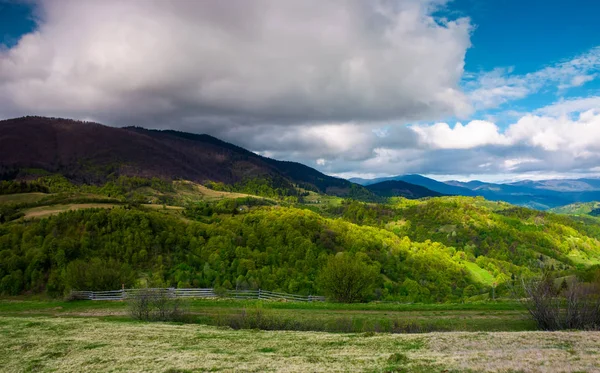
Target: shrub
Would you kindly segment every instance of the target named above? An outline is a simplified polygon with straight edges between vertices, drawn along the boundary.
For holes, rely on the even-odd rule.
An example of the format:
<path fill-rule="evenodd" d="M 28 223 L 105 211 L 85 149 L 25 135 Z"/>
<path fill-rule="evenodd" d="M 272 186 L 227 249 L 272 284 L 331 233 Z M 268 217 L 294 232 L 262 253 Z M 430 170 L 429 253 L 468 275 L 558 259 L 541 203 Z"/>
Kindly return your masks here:
<path fill-rule="evenodd" d="M 317 280 L 321 288 L 327 296 L 339 302 L 349 303 L 363 301 L 367 300 L 372 294 L 374 286 L 379 276 L 379 269 L 377 265 L 369 264 L 366 255 L 362 254 L 338 253 L 337 255 L 330 257 L 327 263 L 321 271 Z"/>
<path fill-rule="evenodd" d="M 162 289 L 143 289 L 128 293 L 127 297 L 130 316 L 136 320 L 151 321 L 186 321 L 188 315 L 184 311 L 181 303 L 179 299 L 172 296 L 169 292 Z"/>
<path fill-rule="evenodd" d="M 546 274 L 540 279 L 523 285 L 527 297 L 526 306 L 531 316 L 537 324 L 538 328 L 544 330 L 578 329 L 591 330 L 600 330 L 600 283 L 582 283 L 575 281 L 565 288 L 557 289 L 552 278 Z"/>

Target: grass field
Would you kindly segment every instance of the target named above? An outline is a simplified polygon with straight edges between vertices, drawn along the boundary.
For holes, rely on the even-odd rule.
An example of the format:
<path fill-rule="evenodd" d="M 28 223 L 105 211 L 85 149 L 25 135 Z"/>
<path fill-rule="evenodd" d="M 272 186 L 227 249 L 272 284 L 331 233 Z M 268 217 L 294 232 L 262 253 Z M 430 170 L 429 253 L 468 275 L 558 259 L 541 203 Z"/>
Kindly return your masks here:
<path fill-rule="evenodd" d="M 37 202 L 47 197 L 51 196 L 51 194 L 39 193 L 20 193 L 16 194 L 0 195 L 0 204 L 11 204 L 32 203 Z"/>
<path fill-rule="evenodd" d="M 535 325 L 528 317 L 521 304 L 515 303 L 434 304 L 392 304 L 384 303 L 356 304 L 272 302 L 219 299 L 215 300 L 190 300 L 184 303 L 184 307 L 190 315 L 188 321 L 192 323 L 215 325 L 230 325 L 232 319 L 253 319 L 258 312 L 266 322 L 263 328 L 343 332 L 385 332 L 467 331 L 526 331 L 535 329 Z M 99 317 L 108 320 L 119 320 L 128 319 L 126 302 L 84 301 L 71 302 L 55 301 L 13 300 L 0 301 L 0 315 L 10 316 Z"/>
<path fill-rule="evenodd" d="M 518 332 L 474 333 L 380 334 L 360 333 L 340 334 L 330 333 L 239 330 L 200 325 L 181 325 L 170 323 L 146 323 L 102 320 L 96 317 L 10 317 L 0 315 L 0 370 L 4 372 L 170 372 L 389 372 L 600 372 L 600 332 Z"/>
<path fill-rule="evenodd" d="M 475 263 L 466 261 L 463 263 L 471 275 L 474 280 L 483 284 L 490 286 L 494 283 L 494 278 L 492 274 L 485 270 L 481 268 Z"/>
<path fill-rule="evenodd" d="M 81 204 L 59 204 L 47 206 L 43 206 L 30 208 L 23 211 L 25 215 L 24 216 L 25 219 L 30 218 L 41 218 L 67 211 L 74 210 L 89 208 L 111 208 L 117 206 L 113 204 L 95 203 L 83 203 Z"/>
<path fill-rule="evenodd" d="M 134 321 L 128 316 L 127 303 L 118 301 L 59 301 L 37 298 L 14 297 L 0 300 L 0 371 L 5 372 L 164 372 L 404 372 L 408 373 L 451 372 L 590 372 L 600 372 L 600 332 L 536 332 L 522 304 L 511 302 L 492 302 L 453 304 L 405 304 L 383 303 L 355 304 L 245 301 L 230 299 L 190 300 L 184 305 L 191 317 L 187 323 L 149 323 Z M 361 332 L 339 333 L 304 331 L 269 331 L 253 329 L 235 330 L 216 322 L 241 311 L 252 312 L 259 309 L 265 316 L 317 322 L 325 324 L 343 318 L 364 326 L 386 319 L 410 321 L 422 325 L 434 325 L 436 332 L 407 334 L 375 333 L 366 327 Z"/>

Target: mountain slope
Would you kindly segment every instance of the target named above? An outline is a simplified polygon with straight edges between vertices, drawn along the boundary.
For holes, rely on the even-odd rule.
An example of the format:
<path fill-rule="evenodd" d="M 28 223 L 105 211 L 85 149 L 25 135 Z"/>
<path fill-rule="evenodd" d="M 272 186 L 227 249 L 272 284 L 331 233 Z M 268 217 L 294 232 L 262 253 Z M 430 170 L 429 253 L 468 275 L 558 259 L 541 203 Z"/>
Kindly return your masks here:
<path fill-rule="evenodd" d="M 258 178 L 268 180 L 270 186 L 295 191 L 294 185 L 324 193 L 339 195 L 371 195 L 366 189 L 343 179 L 332 177 L 299 163 L 279 161 L 260 156 L 242 148 L 207 135 L 198 135 L 174 131 L 148 130 L 134 127 L 114 128 L 95 123 L 86 123 L 63 119 L 36 117 L 25 117 L 0 121 L 0 173 L 8 177 L 17 175 L 20 170 L 34 168 L 60 173 L 75 181 L 91 183 L 99 183 L 105 181 L 109 175 L 120 175 L 189 180 L 202 183 L 212 181 L 230 184 L 244 182 Z"/>
<path fill-rule="evenodd" d="M 600 190 L 594 190 L 589 186 L 580 191 L 572 191 L 573 185 L 571 183 L 570 191 L 566 191 L 566 185 L 561 186 L 559 179 L 554 181 L 549 181 L 539 184 L 529 181 L 507 184 L 501 184 L 489 183 L 478 181 L 463 182 L 455 181 L 446 182 L 451 185 L 470 189 L 475 195 L 484 197 L 490 200 L 500 200 L 515 204 L 538 209 L 547 209 L 566 205 L 577 202 L 588 202 L 600 200 Z M 556 190 L 543 186 L 552 185 L 561 190 Z"/>
<path fill-rule="evenodd" d="M 442 194 L 418 185 L 408 183 L 403 181 L 390 180 L 368 185 L 366 188 L 375 194 L 382 197 L 395 197 L 399 196 L 411 199 L 416 199 L 426 197 L 431 197 L 442 196 Z"/>
<path fill-rule="evenodd" d="M 525 180 L 509 184 L 511 185 L 520 186 L 524 186 L 536 189 L 544 189 L 562 192 L 579 192 L 596 191 L 600 190 L 600 179 L 586 178 L 581 178 L 579 179 L 555 179 L 534 181 L 530 180 Z"/>
<path fill-rule="evenodd" d="M 371 179 L 353 178 L 349 179 L 349 181 L 366 186 L 387 181 L 400 181 L 424 187 L 432 191 L 447 195 L 453 195 L 474 196 L 475 194 L 470 189 L 459 186 L 455 186 L 416 174 L 409 174 L 405 175 L 400 175 L 396 176 Z"/>

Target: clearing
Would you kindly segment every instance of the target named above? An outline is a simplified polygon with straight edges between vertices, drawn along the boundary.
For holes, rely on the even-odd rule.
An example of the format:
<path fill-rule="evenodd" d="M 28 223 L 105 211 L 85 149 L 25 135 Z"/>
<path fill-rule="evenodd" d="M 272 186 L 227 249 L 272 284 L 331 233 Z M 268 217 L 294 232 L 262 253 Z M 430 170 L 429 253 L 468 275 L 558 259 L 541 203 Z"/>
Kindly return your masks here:
<path fill-rule="evenodd" d="M 30 193 L 22 193 L 14 194 L 0 195 L 0 204 L 13 204 L 30 203 L 34 203 L 39 201 L 47 197 L 52 196 L 52 194 L 49 194 L 34 192 Z"/>
<path fill-rule="evenodd" d="M 24 218 L 41 218 L 67 211 L 74 210 L 89 208 L 111 208 L 119 205 L 112 204 L 96 203 L 82 203 L 80 204 L 60 204 L 30 208 L 23 211 L 25 215 Z"/>

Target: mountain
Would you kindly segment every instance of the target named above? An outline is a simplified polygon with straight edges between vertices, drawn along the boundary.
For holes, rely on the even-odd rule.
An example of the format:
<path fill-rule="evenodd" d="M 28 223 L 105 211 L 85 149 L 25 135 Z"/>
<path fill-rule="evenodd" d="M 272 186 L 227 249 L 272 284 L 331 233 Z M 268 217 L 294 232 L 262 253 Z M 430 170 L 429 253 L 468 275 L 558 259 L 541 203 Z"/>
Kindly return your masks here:
<path fill-rule="evenodd" d="M 600 179 L 549 180 L 537 181 L 529 180 L 505 184 L 491 183 L 475 180 L 464 182 L 453 180 L 442 182 L 416 174 L 410 174 L 372 179 L 366 179 L 354 178 L 349 180 L 366 186 L 390 180 L 402 181 L 424 187 L 432 191 L 447 195 L 474 196 L 480 196 L 493 201 L 503 201 L 513 204 L 540 210 L 544 210 L 579 202 L 587 202 L 600 201 Z"/>
<path fill-rule="evenodd" d="M 544 189 L 563 192 L 577 192 L 596 191 L 600 190 L 600 179 L 596 178 L 582 178 L 578 179 L 559 179 L 541 180 L 537 181 L 527 180 L 511 183 L 509 185 L 522 186 L 537 189 Z"/>
<path fill-rule="evenodd" d="M 400 181 L 424 187 L 430 190 L 441 194 L 450 195 L 474 196 L 476 194 L 466 188 L 451 185 L 441 182 L 416 174 L 409 174 L 403 175 L 371 179 L 351 178 L 350 181 L 366 186 L 387 181 Z"/>
<path fill-rule="evenodd" d="M 182 179 L 203 183 L 210 181 L 231 184 L 249 182 L 256 179 L 267 180 L 270 187 L 295 192 L 295 186 L 324 193 L 342 196 L 371 195 L 365 188 L 346 180 L 329 176 L 302 164 L 270 159 L 208 135 L 200 135 L 168 130 L 150 130 L 136 127 L 116 128 L 93 123 L 54 118 L 34 117 L 25 117 L 0 121 L 0 174 L 7 178 L 23 175 L 23 170 L 36 169 L 59 173 L 74 181 L 89 183 L 101 183 L 111 176 L 123 175 L 172 179 Z"/>
<path fill-rule="evenodd" d="M 593 189 L 593 183 L 597 181 L 593 179 L 580 179 L 583 180 L 589 180 L 585 187 L 581 186 L 585 183 L 579 180 L 574 180 L 575 183 L 568 183 L 563 180 L 548 180 L 540 182 L 527 181 L 505 184 L 488 183 L 479 181 L 460 182 L 458 181 L 448 181 L 447 183 L 454 186 L 470 189 L 476 195 L 485 197 L 487 199 L 497 201 L 505 201 L 510 203 L 542 210 L 553 208 L 579 202 L 590 202 L 600 200 L 600 189 Z M 576 184 L 583 190 L 578 191 L 574 190 Z M 567 190 L 566 186 L 567 184 L 571 186 Z"/>
<path fill-rule="evenodd" d="M 365 187 L 376 195 L 383 197 L 394 197 L 399 196 L 411 199 L 417 199 L 425 197 L 433 197 L 442 196 L 443 194 L 439 193 L 418 185 L 408 183 L 403 181 L 392 180 L 371 184 Z"/>

